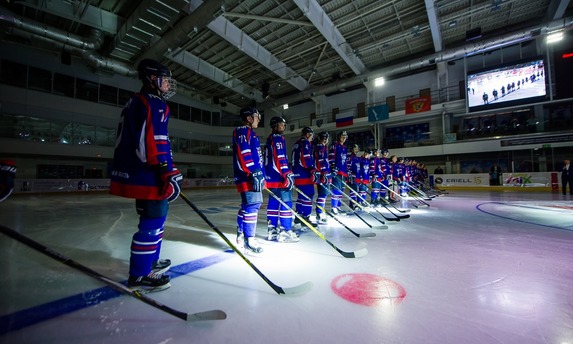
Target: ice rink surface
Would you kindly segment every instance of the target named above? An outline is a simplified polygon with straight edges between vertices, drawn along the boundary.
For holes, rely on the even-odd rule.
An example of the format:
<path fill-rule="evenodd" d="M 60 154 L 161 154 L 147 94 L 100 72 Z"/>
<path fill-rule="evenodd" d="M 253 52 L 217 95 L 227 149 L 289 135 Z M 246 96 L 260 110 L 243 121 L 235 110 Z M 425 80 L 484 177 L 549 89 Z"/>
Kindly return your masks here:
<path fill-rule="evenodd" d="M 299 243 L 266 242 L 266 206 L 260 210 L 257 235 L 265 250 L 263 257 L 246 256 L 252 266 L 235 253 L 215 231 L 182 200 L 172 203 L 163 242 L 162 257 L 172 259 L 172 287 L 164 291 L 145 295 L 173 309 L 191 313 L 220 309 L 228 315 L 226 320 L 187 322 L 126 294 L 119 293 L 104 283 L 44 255 L 0 233 L 0 255 L 3 268 L 3 282 L 0 291 L 0 343 L 300 343 L 573 343 L 573 198 L 556 193 L 482 191 L 477 192 L 451 191 L 445 195 L 425 201 L 429 207 L 416 200 L 402 202 L 400 209 L 411 208 L 408 214 L 389 207 L 397 216 L 411 215 L 399 220 L 386 209 L 340 218 L 347 228 L 330 218 L 328 226 L 319 228 L 325 239 L 310 231 L 303 232 Z M 133 201 L 98 192 L 49 195 L 15 195 L 0 205 L 0 223 L 115 281 L 126 282 L 130 242 L 138 221 Z M 240 199 L 234 188 L 207 190 L 187 190 L 186 195 L 215 226 L 234 242 L 236 217 Z M 289 288 L 310 282 L 313 288 L 300 295 L 279 295 L 254 271 L 253 266 L 277 286 Z M 335 249 L 350 253 L 368 251 L 364 257 L 347 259 Z"/>

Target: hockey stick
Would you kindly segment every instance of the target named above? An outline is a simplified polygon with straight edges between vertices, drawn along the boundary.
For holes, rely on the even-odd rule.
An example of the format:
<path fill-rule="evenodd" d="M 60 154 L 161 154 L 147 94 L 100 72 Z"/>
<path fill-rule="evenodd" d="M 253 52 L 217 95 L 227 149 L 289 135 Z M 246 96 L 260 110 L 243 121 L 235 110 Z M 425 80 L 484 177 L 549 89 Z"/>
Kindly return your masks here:
<path fill-rule="evenodd" d="M 433 200 L 425 193 L 421 190 L 417 188 L 412 184 L 408 182 L 405 183 L 413 190 L 421 196 L 419 197 L 425 200 L 429 201 Z"/>
<path fill-rule="evenodd" d="M 379 211 L 369 203 L 361 196 L 356 192 L 353 191 L 362 202 L 366 203 L 366 206 L 372 209 L 378 213 L 385 219 L 389 221 L 400 221 L 400 217 L 395 214 L 391 213 L 391 214 L 395 216 L 394 218 L 389 218 Z M 353 199 L 351 197 L 347 196 L 351 201 L 363 209 L 364 209 L 364 206 L 357 202 Z M 347 183 L 342 180 L 341 179 L 342 184 L 349 188 L 351 191 L 352 189 Z M 372 217 L 383 223 L 383 222 L 369 213 Z M 339 191 L 343 193 L 343 192 L 344 191 L 340 190 Z"/>
<path fill-rule="evenodd" d="M 404 199 L 405 200 L 410 204 L 411 204 L 415 207 L 418 208 L 419 206 L 411 202 L 407 199 L 402 196 L 383 184 L 382 185 L 383 187 L 395 195 L 400 199 Z M 399 211 L 401 210 L 399 209 L 388 202 L 388 204 L 392 205 L 393 207 Z"/>
<path fill-rule="evenodd" d="M 334 185 L 332 185 L 333 188 L 337 190 L 345 197 L 353 203 L 354 203 L 356 207 L 360 208 L 361 210 L 365 210 L 365 207 L 361 204 L 353 199 L 347 194 L 345 192 Z M 385 224 L 385 222 L 376 217 L 366 210 L 365 212 L 377 221 L 381 223 L 384 226 L 377 226 L 377 228 L 387 229 L 388 228 Z M 357 217 L 358 217 L 369 226 L 372 227 L 372 225 L 371 225 L 366 221 L 351 207 L 347 205 Z M 359 196 L 355 191 L 350 188 L 350 186 L 343 181 L 341 180 L 342 183 Z M 399 219 L 395 218 L 397 219 L 390 219 L 390 221 L 399 221 Z M 367 206 L 371 207 L 370 205 Z"/>
<path fill-rule="evenodd" d="M 350 206 L 345 203 L 340 199 L 339 202 L 350 210 L 350 214 L 351 213 L 355 215 L 365 224 L 370 228 L 382 229 L 386 229 L 388 228 L 383 221 L 378 220 L 380 219 L 374 218 L 383 224 L 381 225 L 372 225 L 361 216 Z M 343 195 L 353 201 L 352 199 L 341 190 L 334 185 L 332 183 L 331 186 L 332 187 L 341 193 L 340 197 L 341 196 Z M 331 197 L 335 194 L 332 194 L 331 190 L 328 190 Z M 365 209 L 359 204 L 356 206 L 361 208 L 359 209 Z"/>
<path fill-rule="evenodd" d="M 180 196 L 207 224 L 240 256 L 277 294 L 283 294 L 292 295 L 301 294 L 309 290 L 312 286 L 312 282 L 308 282 L 294 287 L 288 288 L 281 287 L 277 285 L 271 281 L 241 252 L 237 249 L 218 227 L 215 226 L 188 198 L 181 192 Z"/>
<path fill-rule="evenodd" d="M 346 258 L 356 258 L 365 256 L 368 252 L 366 248 L 364 248 L 354 252 L 349 252 L 343 251 L 331 242 L 320 232 L 305 219 L 305 218 L 294 211 L 281 199 L 268 189 L 265 189 L 271 196 L 278 200 L 280 204 L 287 209 L 290 209 L 292 213 L 317 235 L 326 242 L 340 254 Z"/>
<path fill-rule="evenodd" d="M 181 319 L 190 322 L 209 320 L 221 320 L 227 317 L 226 313 L 220 310 L 213 310 L 195 313 L 186 313 L 164 305 L 155 300 L 143 295 L 141 292 L 132 290 L 126 286 L 107 277 L 69 258 L 41 244 L 26 236 L 6 227 L 0 225 L 0 230 L 3 234 L 7 235 L 33 249 L 58 261 L 105 283 L 117 291 L 131 296 L 154 307 Z"/>
<path fill-rule="evenodd" d="M 357 237 L 373 237 L 377 235 L 373 232 L 361 234 L 354 231 L 329 212 L 323 207 L 318 204 L 318 202 L 311 200 L 318 208 L 335 220 L 349 231 Z M 293 186 L 296 191 L 303 196 L 308 199 L 310 199 L 307 195 L 303 193 L 300 189 L 295 186 Z"/>
<path fill-rule="evenodd" d="M 419 205 L 424 205 L 428 207 L 430 207 L 430 204 L 426 203 L 423 197 L 419 196 L 419 194 L 414 189 L 410 188 L 408 195 L 409 196 L 415 200 L 421 204 Z M 405 182 L 406 185 L 410 187 L 411 186 L 409 183 Z M 427 199 L 430 200 L 431 202 L 431 199 Z"/>

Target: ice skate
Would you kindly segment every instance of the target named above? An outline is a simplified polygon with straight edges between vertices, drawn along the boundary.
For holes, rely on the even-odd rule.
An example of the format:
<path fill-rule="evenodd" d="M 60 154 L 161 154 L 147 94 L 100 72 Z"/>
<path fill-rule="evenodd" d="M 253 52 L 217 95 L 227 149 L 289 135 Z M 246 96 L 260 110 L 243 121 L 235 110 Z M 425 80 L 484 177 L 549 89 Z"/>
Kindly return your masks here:
<path fill-rule="evenodd" d="M 327 218 L 326 214 L 322 213 L 318 215 L 318 219 L 317 224 L 320 225 L 326 225 L 327 223 Z"/>
<path fill-rule="evenodd" d="M 278 239 L 280 230 L 277 227 L 270 225 L 268 226 L 267 239 L 269 241 L 277 240 Z"/>
<path fill-rule="evenodd" d="M 155 292 L 167 289 L 171 286 L 170 281 L 170 277 L 167 275 L 155 274 L 151 272 L 146 276 L 130 276 L 127 283 L 128 287 L 132 290 L 144 293 L 148 293 Z"/>
<path fill-rule="evenodd" d="M 278 237 L 278 242 L 285 243 L 292 243 L 297 242 L 301 239 L 291 230 L 287 231 L 281 231 Z"/>
<path fill-rule="evenodd" d="M 246 254 L 254 256 L 259 256 L 263 252 L 263 248 L 259 246 L 259 244 L 256 238 L 252 237 L 247 237 L 245 241 L 244 242 L 244 249 Z"/>

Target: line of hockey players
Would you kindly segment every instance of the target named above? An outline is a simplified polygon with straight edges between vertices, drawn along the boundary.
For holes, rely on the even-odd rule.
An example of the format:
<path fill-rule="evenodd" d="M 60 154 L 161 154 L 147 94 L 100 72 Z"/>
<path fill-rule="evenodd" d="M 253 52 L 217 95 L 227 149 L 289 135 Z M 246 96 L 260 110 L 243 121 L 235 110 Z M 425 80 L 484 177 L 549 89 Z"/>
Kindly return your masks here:
<path fill-rule="evenodd" d="M 370 199 L 369 205 L 380 207 L 388 202 L 397 202 L 399 197 L 408 195 L 410 185 L 422 185 L 428 175 L 425 166 L 415 161 L 389 155 L 388 149 L 367 149 L 360 151 L 358 144 L 352 144 L 348 149 L 345 143 L 349 135 L 344 130 L 337 133 L 334 142 L 330 143 L 330 136 L 328 132 L 315 133 L 312 128 L 306 126 L 302 129 L 300 138 L 294 143 L 289 157 L 283 135 L 286 127 L 286 120 L 280 116 L 269 119 L 272 132 L 267 139 L 264 153 L 253 143 L 253 130 L 258 124 L 260 117 L 256 108 L 250 107 L 241 110 L 241 116 L 245 126 L 236 129 L 234 154 L 235 172 L 235 183 L 242 196 L 243 203 L 238 215 L 237 243 L 245 248 L 245 252 L 258 254 L 263 251 L 253 235 L 256 230 L 256 218 L 262 200 L 249 201 L 250 190 L 247 185 L 255 186 L 252 190 L 261 194 L 264 189 L 273 194 L 268 200 L 267 213 L 268 231 L 267 240 L 282 242 L 298 242 L 299 238 L 294 229 L 307 230 L 305 222 L 314 226 L 327 224 L 327 217 L 324 211 L 328 195 L 331 199 L 331 212 L 335 215 L 349 215 L 341 209 L 343 192 L 350 186 L 349 194 L 353 201 L 351 205 L 353 211 L 359 211 L 359 204 L 367 205 L 366 199 Z M 313 206 L 315 210 L 315 221 L 311 221 Z M 298 194 L 293 206 L 293 191 Z M 304 219 L 294 216 L 293 210 Z"/>

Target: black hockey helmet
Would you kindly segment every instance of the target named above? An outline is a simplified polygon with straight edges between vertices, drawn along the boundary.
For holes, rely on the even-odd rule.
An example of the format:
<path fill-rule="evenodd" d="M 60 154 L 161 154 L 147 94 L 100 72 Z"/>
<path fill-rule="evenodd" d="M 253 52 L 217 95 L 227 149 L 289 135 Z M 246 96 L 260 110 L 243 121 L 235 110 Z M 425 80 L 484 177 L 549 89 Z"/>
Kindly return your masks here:
<path fill-rule="evenodd" d="M 381 152 L 383 154 L 388 154 L 389 152 L 389 150 L 387 149 L 382 149 Z"/>
<path fill-rule="evenodd" d="M 164 80 L 168 80 L 169 84 L 169 91 L 162 93 L 163 98 L 167 99 L 171 97 L 176 93 L 177 83 L 173 78 L 171 72 L 168 67 L 163 65 L 157 61 L 152 59 L 142 59 L 138 64 L 137 68 L 139 79 L 145 84 L 150 85 L 159 90 Z M 157 78 L 155 84 L 150 76 L 156 76 Z"/>
<path fill-rule="evenodd" d="M 239 114 L 242 120 L 246 120 L 249 116 L 260 115 L 257 109 L 258 108 L 256 108 L 252 106 L 248 106 L 241 109 Z"/>
<path fill-rule="evenodd" d="M 285 119 L 282 117 L 275 116 L 270 119 L 270 126 L 273 130 L 274 129 L 279 125 L 277 124 L 283 123 L 287 123 Z"/>
<path fill-rule="evenodd" d="M 317 136 L 319 142 L 329 138 L 329 133 L 327 132 L 320 132 Z"/>
<path fill-rule="evenodd" d="M 314 135 L 314 130 L 312 128 L 308 127 L 304 127 L 301 132 L 303 136 L 306 136 L 308 134 Z"/>

